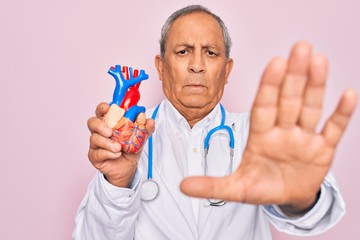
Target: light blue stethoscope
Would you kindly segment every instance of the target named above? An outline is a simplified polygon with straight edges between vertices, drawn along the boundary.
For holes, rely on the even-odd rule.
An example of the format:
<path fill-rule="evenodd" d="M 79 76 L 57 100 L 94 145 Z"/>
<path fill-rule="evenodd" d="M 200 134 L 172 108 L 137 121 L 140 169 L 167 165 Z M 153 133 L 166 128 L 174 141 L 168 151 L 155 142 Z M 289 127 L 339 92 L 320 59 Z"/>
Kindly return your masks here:
<path fill-rule="evenodd" d="M 233 131 L 229 126 L 225 125 L 226 115 L 224 107 L 220 103 L 220 107 L 222 116 L 220 125 L 210 130 L 206 136 L 204 140 L 204 174 L 206 177 L 208 168 L 207 161 L 207 157 L 209 149 L 210 143 L 210 139 L 215 132 L 222 130 L 226 130 L 229 136 L 230 158 L 228 174 L 232 174 L 232 170 L 234 151 L 234 141 L 235 143 Z M 147 180 L 144 181 L 141 188 L 141 199 L 144 201 L 149 201 L 154 200 L 158 196 L 159 190 L 159 186 L 153 179 L 152 175 L 153 155 L 153 140 L 151 135 L 148 140 L 148 173 Z M 227 203 L 223 200 L 208 199 L 210 206 L 221 206 Z M 151 117 L 154 121 L 160 106 L 160 103 L 155 109 Z"/>

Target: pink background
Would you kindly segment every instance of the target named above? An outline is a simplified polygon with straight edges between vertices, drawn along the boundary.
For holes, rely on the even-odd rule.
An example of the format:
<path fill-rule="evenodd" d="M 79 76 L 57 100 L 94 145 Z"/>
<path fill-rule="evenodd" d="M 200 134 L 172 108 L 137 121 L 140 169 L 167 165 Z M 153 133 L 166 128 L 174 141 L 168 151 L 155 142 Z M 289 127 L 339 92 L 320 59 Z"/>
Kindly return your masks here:
<path fill-rule="evenodd" d="M 0 92 L 1 150 L 0 187 L 1 191 L 0 206 L 0 239 L 70 239 L 76 210 L 95 171 L 87 159 L 89 133 L 86 124 L 87 119 L 94 114 L 95 107 L 98 102 L 111 100 L 114 81 L 107 73 L 108 68 L 115 64 L 123 64 L 146 69 L 151 79 L 143 83 L 141 103 L 151 108 L 162 99 L 161 86 L 154 67 L 154 55 L 159 52 L 158 42 L 160 35 L 160 28 L 169 14 L 194 1 L 128 1 L 112 0 L 104 1 L 92 0 L 64 1 L 34 0 L 14 0 L 0 2 Z M 269 59 L 276 55 L 286 55 L 292 44 L 299 39 L 307 39 L 314 43 L 314 50 L 328 54 L 331 66 L 325 104 L 324 115 L 328 116 L 335 107 L 337 99 L 345 88 L 351 87 L 360 92 L 360 84 L 358 80 L 360 44 L 360 4 L 355 0 L 314 0 L 234 1 L 199 1 L 221 16 L 229 28 L 233 41 L 232 55 L 235 64 L 223 101 L 229 111 L 249 111 L 261 73 Z M 348 214 L 337 226 L 325 234 L 309 239 L 355 239 L 358 231 L 360 211 L 359 168 L 359 115 L 357 111 L 339 147 L 333 167 L 347 204 Z M 274 231 L 274 239 L 300 239 L 289 237 Z"/>

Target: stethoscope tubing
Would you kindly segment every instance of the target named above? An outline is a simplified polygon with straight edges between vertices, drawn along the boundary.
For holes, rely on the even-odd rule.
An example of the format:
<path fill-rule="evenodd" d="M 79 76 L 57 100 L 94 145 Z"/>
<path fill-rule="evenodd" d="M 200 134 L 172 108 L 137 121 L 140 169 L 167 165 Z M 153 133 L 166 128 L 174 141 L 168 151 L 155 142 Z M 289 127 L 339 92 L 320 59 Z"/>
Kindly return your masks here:
<path fill-rule="evenodd" d="M 234 137 L 232 129 L 229 126 L 225 125 L 226 115 L 224 107 L 220 104 L 221 114 L 222 112 L 222 117 L 220 125 L 210 130 L 208 134 L 206 136 L 204 140 L 204 149 L 208 149 L 209 147 L 209 142 L 212 135 L 217 131 L 221 130 L 225 130 L 228 132 L 230 140 L 229 143 L 230 148 L 233 149 L 234 149 Z"/>
<path fill-rule="evenodd" d="M 148 177 L 147 175 L 148 180 L 152 179 L 153 178 L 152 175 L 153 156 L 153 141 L 152 134 L 149 138 L 148 147 Z M 157 115 L 158 109 L 159 111 L 160 103 L 155 109 L 151 117 L 154 120 L 154 122 Z"/>
<path fill-rule="evenodd" d="M 221 130 L 225 130 L 228 132 L 230 140 L 229 143 L 230 149 L 230 153 L 229 174 L 233 173 L 232 172 L 232 168 L 234 152 L 234 137 L 233 130 L 229 126 L 225 125 L 226 113 L 224 108 L 220 103 L 221 114 L 222 116 L 220 125 L 210 130 L 206 136 L 204 140 L 204 159 L 205 163 L 204 168 L 204 175 L 207 176 L 207 156 L 209 148 L 209 144 L 211 136 L 217 131 Z M 148 140 L 148 173 L 147 180 L 143 182 L 142 188 L 146 188 L 145 184 L 148 187 L 141 192 L 141 196 L 142 200 L 147 201 L 151 201 L 155 199 L 158 195 L 159 191 L 159 185 L 153 179 L 152 169 L 153 165 L 153 139 L 151 135 Z M 223 206 L 227 201 L 221 200 L 214 200 L 208 199 L 210 206 Z M 151 117 L 154 121 L 157 115 L 160 105 L 160 104 L 155 108 Z"/>
<path fill-rule="evenodd" d="M 209 144 L 211 136 L 217 131 L 221 130 L 225 130 L 228 132 L 230 141 L 229 140 L 229 144 L 231 151 L 232 152 L 233 152 L 235 139 L 234 141 L 234 135 L 232 130 L 229 126 L 225 125 L 226 115 L 226 113 L 224 108 L 221 103 L 220 106 L 222 116 L 220 125 L 210 130 L 208 134 L 206 136 L 204 140 L 204 149 L 207 155 L 207 151 L 209 148 Z M 153 161 L 153 141 L 152 136 L 150 136 L 148 142 L 148 172 L 147 176 L 148 180 L 152 179 L 153 177 L 152 171 Z M 157 115 L 160 105 L 160 103 L 154 110 L 154 111 L 151 117 L 154 121 Z"/>

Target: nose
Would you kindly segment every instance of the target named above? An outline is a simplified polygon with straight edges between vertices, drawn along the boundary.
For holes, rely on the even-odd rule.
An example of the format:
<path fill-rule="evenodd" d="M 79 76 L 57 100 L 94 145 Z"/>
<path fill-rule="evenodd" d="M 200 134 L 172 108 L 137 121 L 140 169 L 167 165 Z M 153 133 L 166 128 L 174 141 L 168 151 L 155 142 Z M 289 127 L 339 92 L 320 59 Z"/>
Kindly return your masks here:
<path fill-rule="evenodd" d="M 198 52 L 194 52 L 191 56 L 189 60 L 188 71 L 191 73 L 204 73 L 205 71 L 205 65 L 204 58 L 201 53 Z"/>

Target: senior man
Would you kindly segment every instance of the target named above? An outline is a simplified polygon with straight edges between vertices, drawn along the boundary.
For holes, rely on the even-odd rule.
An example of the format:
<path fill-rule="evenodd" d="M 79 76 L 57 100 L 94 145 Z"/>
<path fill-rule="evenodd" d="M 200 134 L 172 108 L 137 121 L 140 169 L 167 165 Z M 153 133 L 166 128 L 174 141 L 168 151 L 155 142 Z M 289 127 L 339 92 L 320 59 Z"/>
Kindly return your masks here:
<path fill-rule="evenodd" d="M 295 44 L 288 59 L 274 58 L 265 69 L 250 115 L 226 112 L 219 104 L 233 65 L 230 55 L 231 40 L 223 21 L 203 6 L 194 5 L 178 10 L 170 16 L 163 27 L 160 41 L 161 53 L 155 57 L 155 63 L 166 97 L 155 110 L 148 111 L 146 115 L 155 118 L 146 120 L 146 128 L 152 139 L 139 154 L 123 153 L 119 144 L 111 140 L 112 129 L 108 128 L 102 119 L 110 107 L 104 103 L 98 105 L 95 116 L 89 119 L 88 124 L 91 134 L 89 157 L 91 162 L 99 171 L 92 181 L 77 213 L 73 239 L 238 239 L 271 239 L 270 222 L 278 229 L 294 235 L 311 235 L 321 233 L 335 224 L 345 214 L 344 203 L 333 177 L 329 171 L 336 147 L 356 105 L 356 94 L 351 90 L 347 90 L 340 99 L 338 106 L 325 124 L 321 132 L 315 132 L 320 117 L 327 71 L 327 62 L 325 56 L 313 54 L 310 43 L 302 42 Z M 156 188 L 154 198 L 147 199 L 141 198 L 142 191 L 146 191 L 147 173 L 150 168 Z M 202 150 L 207 143 L 203 139 L 218 126 L 222 128 L 208 137 L 210 146 L 206 153 Z M 234 154 L 229 150 L 229 137 L 232 133 L 234 140 Z M 150 167 L 148 160 L 149 156 L 153 159 Z M 150 143 L 152 154 L 147 150 Z"/>

